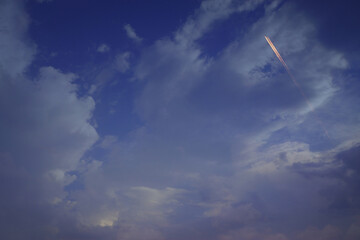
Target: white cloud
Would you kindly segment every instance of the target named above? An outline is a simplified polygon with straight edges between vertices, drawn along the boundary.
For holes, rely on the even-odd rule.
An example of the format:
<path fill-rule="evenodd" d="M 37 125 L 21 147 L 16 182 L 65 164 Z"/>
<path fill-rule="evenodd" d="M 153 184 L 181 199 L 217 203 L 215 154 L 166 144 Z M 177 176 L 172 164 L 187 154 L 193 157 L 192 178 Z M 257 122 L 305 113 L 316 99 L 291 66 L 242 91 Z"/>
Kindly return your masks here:
<path fill-rule="evenodd" d="M 335 161 L 337 153 L 352 146 L 351 144 L 328 150 L 313 150 L 311 141 L 294 140 L 273 142 L 269 140 L 276 131 L 286 128 L 292 129 L 297 137 L 302 135 L 294 130 L 302 124 L 308 126 L 309 113 L 286 75 L 281 73 L 281 68 L 263 37 L 264 32 L 272 29 L 269 33 L 290 66 L 297 66 L 293 74 L 303 71 L 301 81 L 315 106 L 319 109 L 332 99 L 337 89 L 332 83 L 334 69 L 346 69 L 347 63 L 341 53 L 327 50 L 316 38 L 309 40 L 317 30 L 306 18 L 289 5 L 277 10 L 275 6 L 269 8 L 264 17 L 253 25 L 244 37 L 234 40 L 215 57 L 209 57 L 195 42 L 210 31 L 215 22 L 226 19 L 233 14 L 253 9 L 264 1 L 247 1 L 240 4 L 232 1 L 209 0 L 202 3 L 200 8 L 171 38 L 160 40 L 145 49 L 134 70 L 140 86 L 144 86 L 135 100 L 136 110 L 145 124 L 126 137 L 105 136 L 96 151 L 106 151 L 103 159 L 82 158 L 99 137 L 90 122 L 95 105 L 91 96 L 78 97 L 75 74 L 62 72 L 52 67 L 41 68 L 37 79 L 29 80 L 22 74 L 31 61 L 34 50 L 22 37 L 26 28 L 18 25 L 14 4 L 8 0 L 9 20 L 3 21 L 15 32 L 1 32 L 5 46 L 14 49 L 14 55 L 1 48 L 4 54 L 0 58 L 0 111 L 5 114 L 0 118 L 1 141 L 0 154 L 2 161 L 0 173 L 7 181 L 0 185 L 7 190 L 0 202 L 15 200 L 13 207 L 24 206 L 23 199 L 36 205 L 51 202 L 59 212 L 53 215 L 58 221 L 48 221 L 51 217 L 41 219 L 44 226 L 54 229 L 51 237 L 60 232 L 63 240 L 72 231 L 84 238 L 89 234 L 100 239 L 170 239 L 177 232 L 199 239 L 248 239 L 286 240 L 295 235 L 290 230 L 289 237 L 281 232 L 285 220 L 301 240 L 310 236 L 323 237 L 336 232 L 331 228 L 309 228 L 299 233 L 305 224 L 314 225 L 319 221 L 327 222 L 323 214 L 330 202 L 322 193 L 324 189 L 342 186 L 339 178 L 324 174 L 320 177 L 314 174 L 311 179 L 304 177 L 314 165 L 323 171 L 337 170 L 343 166 Z M 98 75 L 98 81 L 91 86 L 90 93 L 94 92 L 117 71 L 125 72 L 130 69 L 130 52 L 118 54 L 112 63 Z M 128 37 L 137 42 L 142 42 L 130 25 L 125 25 Z M 347 232 L 348 236 L 358 236 L 358 224 L 354 222 Z M 77 179 L 72 191 L 65 191 L 63 187 Z M 48 223 L 65 221 L 63 228 Z M 25 217 L 33 222 L 33 213 Z M 349 128 L 343 138 L 349 139 Z M 4 209 L 13 216 L 14 210 Z"/>
<path fill-rule="evenodd" d="M 126 194 L 134 203 L 136 207 L 132 211 L 132 216 L 136 222 L 147 223 L 151 222 L 162 225 L 167 224 L 166 219 L 167 215 L 171 213 L 176 207 L 179 203 L 176 199 L 183 194 L 185 190 L 172 188 L 168 187 L 164 189 L 157 189 L 141 186 L 136 187 L 132 187 Z"/>
<path fill-rule="evenodd" d="M 104 53 L 110 51 L 110 47 L 109 46 L 105 44 L 101 44 L 97 49 L 97 52 Z"/>
<path fill-rule="evenodd" d="M 317 165 L 324 170 L 337 169 L 332 151 L 312 149 L 315 140 L 309 139 L 302 141 L 296 137 L 301 137 L 301 129 L 308 128 L 320 135 L 323 134 L 318 126 L 308 124 L 315 121 L 304 100 L 282 68 L 264 39 L 264 34 L 269 34 L 305 90 L 316 109 L 324 108 L 339 90 L 333 85 L 334 71 L 346 69 L 347 62 L 342 53 L 327 49 L 315 38 L 316 28 L 302 13 L 298 13 L 291 3 L 268 10 L 266 15 L 254 24 L 242 38 L 236 39 L 214 57 L 207 57 L 200 46 L 193 44 L 211 29 L 212 24 L 240 10 L 234 10 L 231 2 L 210 1 L 193 16 L 175 33 L 174 39 L 162 39 L 146 49 L 135 69 L 136 76 L 145 86 L 136 102 L 136 109 L 146 123 L 147 131 L 114 148 L 111 163 L 116 168 L 129 164 L 128 169 L 136 165 L 138 169 L 148 169 L 142 176 L 144 180 L 156 185 L 164 181 L 174 184 L 180 182 L 199 192 L 199 198 L 193 198 L 203 219 L 210 221 L 222 231 L 221 222 L 251 226 L 258 223 L 280 229 L 278 224 L 285 221 L 295 229 L 306 224 L 310 216 L 327 221 L 316 209 L 323 209 L 327 202 L 319 192 L 327 187 L 331 188 L 339 184 L 338 179 L 326 178 L 307 179 L 291 168 L 298 165 Z M 242 236 L 246 239 L 289 239 L 283 233 L 248 231 L 244 232 L 225 235 L 230 239 Z M 286 136 L 276 142 L 271 139 L 275 132 L 290 128 L 295 139 L 286 141 Z M 185 178 L 188 172 L 196 173 L 196 178 Z M 163 172 L 177 173 L 176 178 Z M 221 180 L 211 180 L 218 174 Z M 161 164 L 163 171 L 156 169 Z M 148 172 L 155 173 L 150 178 Z M 121 159 L 123 164 L 115 163 Z"/>
<path fill-rule="evenodd" d="M 121 54 L 118 54 L 115 59 L 115 67 L 118 71 L 122 73 L 126 72 L 130 68 L 130 64 L 129 59 L 130 61 L 131 53 L 129 52 L 125 52 Z"/>
<path fill-rule="evenodd" d="M 130 59 L 132 56 L 131 52 L 125 51 L 127 52 L 120 53 L 115 56 L 111 61 L 101 66 L 101 65 L 94 68 L 94 78 L 91 85 L 89 86 L 88 90 L 88 94 L 92 95 L 97 92 L 101 91 L 106 84 L 110 83 L 114 84 L 119 79 L 115 78 L 115 77 L 118 72 L 123 73 L 124 73 L 130 70 L 131 66 Z"/>
<path fill-rule="evenodd" d="M 332 158 L 328 159 L 323 156 L 329 157 L 330 153 L 326 153 L 314 152 L 310 151 L 308 144 L 295 142 L 285 142 L 285 143 L 274 145 L 265 150 L 260 152 L 256 148 L 254 153 L 249 155 L 248 161 L 251 165 L 249 170 L 261 173 L 274 173 L 283 168 L 290 166 L 294 164 L 303 164 L 320 163 L 318 162 L 326 163 L 326 161 L 331 162 Z M 256 159 L 250 157 L 252 156 L 256 156 Z"/>
<path fill-rule="evenodd" d="M 29 21 L 22 1 L 0 1 L 0 11 L 2 16 L 0 38 L 0 109 L 2 113 L 0 118 L 1 144 L 0 151 L 2 170 L 0 176 L 2 180 L 0 186 L 2 197 L 1 206 L 7 206 L 3 213 L 7 216 L 16 216 L 12 218 L 1 218 L 1 238 L 7 239 L 38 238 L 40 231 L 44 238 L 54 238 L 57 231 L 55 226 L 50 223 L 54 219 L 60 216 L 54 212 L 53 204 L 60 206 L 67 196 L 64 187 L 74 181 L 76 177 L 71 171 L 75 170 L 84 154 L 94 143 L 98 137 L 97 133 L 93 126 L 89 123 L 95 106 L 93 98 L 85 96 L 80 98 L 77 94 L 77 85 L 73 83 L 77 75 L 70 73 L 64 73 L 52 67 L 44 67 L 39 70 L 39 75 L 34 79 L 30 79 L 24 74 L 31 63 L 36 48 L 27 38 L 26 33 Z"/>
<path fill-rule="evenodd" d="M 223 20 L 227 18 L 231 15 L 235 13 L 240 13 L 244 11 L 248 11 L 252 10 L 265 1 L 263 0 L 258 0 L 246 1 L 239 3 L 235 1 L 229 0 L 208 0 L 202 2 L 200 8 L 196 11 L 194 15 L 188 18 L 185 24 L 177 31 L 175 35 L 175 39 L 178 43 L 187 45 L 192 43 L 193 41 L 197 40 L 203 36 L 203 34 L 210 30 L 212 25 L 217 21 Z"/>
<path fill-rule="evenodd" d="M 83 174 L 86 187 L 86 191 L 77 191 L 71 194 L 71 198 L 76 200 L 76 204 L 72 209 L 77 212 L 78 221 L 84 225 L 91 228 L 98 226 L 109 226 L 118 229 L 118 238 L 129 240 L 142 238 L 145 239 L 165 239 L 160 230 L 168 226 L 168 216 L 181 204 L 178 200 L 185 192 L 184 190 L 172 188 L 158 189 L 142 186 L 128 187 L 128 184 L 120 183 L 111 177 L 104 170 L 108 168 L 104 166 L 94 171 L 88 171 Z"/>
<path fill-rule="evenodd" d="M 97 139 L 97 135 L 96 131 L 89 123 L 94 106 L 94 100 L 88 97 L 79 99 L 76 94 L 76 85 L 71 83 L 75 76 L 72 74 L 64 74 L 50 67 L 40 69 L 40 76 L 37 82 L 32 82 L 27 79 L 16 79 L 15 83 L 11 79 L 1 78 L 1 101 L 6 102 L 1 108 L 2 112 L 7 113 L 1 120 L 2 128 L 2 137 L 8 139 L 3 151 L 7 151 L 11 153 L 16 164 L 31 169 L 32 174 L 36 173 L 40 176 L 48 172 L 61 172 L 64 174 L 68 171 L 75 170 L 82 156 L 92 145 Z M 52 191 L 47 191 L 51 199 Z M 66 180 L 61 186 L 70 182 Z M 55 182 L 59 181 L 58 177 L 55 177 Z"/>
<path fill-rule="evenodd" d="M 0 14 L 2 19 L 0 23 L 1 34 L 0 43 L 1 46 L 0 51 L 1 58 L 0 59 L 0 69 L 3 74 L 5 72 L 12 77 L 17 77 L 23 73 L 31 62 L 36 51 L 33 43 L 27 40 L 26 35 L 26 31 L 29 24 L 29 20 L 28 16 L 24 11 L 24 4 L 20 1 L 5 0 L 0 3 Z"/>
<path fill-rule="evenodd" d="M 337 62 L 341 69 L 347 66 L 341 53 L 328 50 L 309 36 L 314 34 L 315 28 L 302 14 L 296 13 L 293 6 L 286 5 L 275 12 L 270 12 L 252 26 L 244 38 L 236 40 L 229 44 L 217 58 L 206 58 L 199 47 L 181 43 L 194 40 L 190 37 L 197 34 L 185 34 L 182 27 L 175 36 L 184 36 L 183 40 L 160 40 L 146 50 L 135 69 L 136 77 L 147 83 L 136 102 L 136 109 L 150 127 L 155 125 L 164 139 L 179 137 L 175 141 L 182 142 L 186 147 L 186 133 L 193 136 L 193 141 L 200 145 L 203 139 L 216 141 L 233 146 L 232 156 L 235 156 L 244 149 L 238 145 L 249 145 L 252 139 L 256 139 L 259 145 L 265 143 L 272 133 L 284 128 L 295 129 L 308 118 L 311 111 L 287 75 L 282 74 L 282 68 L 263 37 L 265 31 L 272 29 L 270 33 L 279 45 L 284 57 L 293 68 L 314 107 L 319 108 L 333 96 L 336 90 L 332 83 L 334 66 L 333 61 Z M 184 25 L 193 26 L 198 19 L 204 19 L 204 31 L 199 32 L 199 38 L 219 16 L 228 16 L 227 10 L 223 10 L 224 14 L 217 14 L 201 10 Z M 309 125 L 318 134 L 322 134 L 318 125 Z M 231 4 L 227 2 L 221 5 L 224 9 L 231 8 Z M 263 73 L 264 68 L 270 68 L 268 72 Z M 194 128 L 198 138 L 195 142 Z M 295 27 L 301 22 L 301 28 Z M 312 115 L 313 122 L 317 123 Z"/>
<path fill-rule="evenodd" d="M 137 35 L 135 31 L 130 24 L 126 24 L 125 23 L 124 28 L 128 37 L 134 41 L 138 43 L 142 42 L 142 38 L 141 38 Z"/>

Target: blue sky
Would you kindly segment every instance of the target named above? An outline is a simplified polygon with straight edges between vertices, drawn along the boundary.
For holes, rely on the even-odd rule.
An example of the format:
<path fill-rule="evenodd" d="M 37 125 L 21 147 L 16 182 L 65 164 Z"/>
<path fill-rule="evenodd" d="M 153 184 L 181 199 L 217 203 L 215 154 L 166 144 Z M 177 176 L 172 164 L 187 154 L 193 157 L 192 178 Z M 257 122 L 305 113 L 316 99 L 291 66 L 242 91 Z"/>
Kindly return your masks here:
<path fill-rule="evenodd" d="M 360 20 L 355 1 L 327 1 L 325 5 L 321 2 L 293 0 L 197 0 L 192 1 L 138 0 L 107 1 L 89 0 L 0 0 L 0 186 L 1 196 L 0 239 L 113 240 L 159 240 L 163 239 L 252 240 L 355 240 L 360 238 L 360 166 L 358 162 L 360 158 L 359 31 Z M 300 92 L 266 41 L 264 35 L 269 36 L 284 59 L 307 99 Z"/>

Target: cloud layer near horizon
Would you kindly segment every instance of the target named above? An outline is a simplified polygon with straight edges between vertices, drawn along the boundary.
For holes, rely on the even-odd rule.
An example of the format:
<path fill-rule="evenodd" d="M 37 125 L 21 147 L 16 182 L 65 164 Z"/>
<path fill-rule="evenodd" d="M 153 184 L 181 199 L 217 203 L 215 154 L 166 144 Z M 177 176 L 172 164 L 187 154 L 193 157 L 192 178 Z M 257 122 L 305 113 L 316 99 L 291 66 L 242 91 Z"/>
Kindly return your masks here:
<path fill-rule="evenodd" d="M 0 1 L 0 12 L 3 18 L 0 35 L 0 111 L 1 144 L 0 149 L 1 206 L 5 210 L 0 220 L 1 237 L 5 239 L 137 239 L 170 239 L 265 240 L 312 239 L 354 240 L 360 237 L 359 204 L 359 123 L 358 94 L 348 90 L 346 83 L 355 81 L 344 73 L 353 66 L 345 52 L 325 46 L 318 36 L 317 25 L 299 9 L 296 2 L 207 0 L 172 34 L 142 48 L 138 57 L 128 51 L 116 54 L 110 66 L 122 74 L 129 73 L 129 82 L 140 86 L 134 95 L 134 111 L 143 123 L 126 136 L 111 134 L 99 138 L 95 123 L 94 111 L 101 99 L 80 93 L 81 83 L 75 82 L 78 76 L 73 73 L 65 73 L 51 66 L 41 67 L 35 78 L 29 77 L 28 70 L 36 57 L 36 46 L 27 36 L 29 20 L 22 1 Z M 247 27 L 245 33 L 235 36 L 214 54 L 208 53 L 206 43 L 212 32 L 229 25 L 234 17 L 262 10 L 263 14 Z M 270 36 L 288 64 L 315 108 L 317 117 L 308 107 L 264 39 L 263 34 Z M 125 26 L 128 37 L 137 42 L 141 41 L 129 24 Z M 104 86 L 110 82 L 100 75 L 90 86 Z M 325 136 L 317 120 L 318 116 L 329 131 L 330 139 Z M 130 66 L 129 57 L 138 58 Z"/>

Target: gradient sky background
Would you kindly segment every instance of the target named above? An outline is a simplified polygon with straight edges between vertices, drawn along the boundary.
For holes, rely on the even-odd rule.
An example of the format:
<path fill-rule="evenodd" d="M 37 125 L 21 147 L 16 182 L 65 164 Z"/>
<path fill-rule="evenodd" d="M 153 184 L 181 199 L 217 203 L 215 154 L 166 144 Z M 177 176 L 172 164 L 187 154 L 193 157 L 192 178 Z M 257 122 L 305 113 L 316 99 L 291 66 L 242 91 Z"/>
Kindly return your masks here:
<path fill-rule="evenodd" d="M 357 1 L 259 0 L 39 0 L 0 0 L 0 238 L 11 240 L 238 240 L 360 240 L 360 30 L 360 18 Z M 264 35 L 269 36 L 279 51 L 316 110 L 314 114 L 265 40 Z M 330 137 L 325 136 L 322 126 L 327 129 Z"/>

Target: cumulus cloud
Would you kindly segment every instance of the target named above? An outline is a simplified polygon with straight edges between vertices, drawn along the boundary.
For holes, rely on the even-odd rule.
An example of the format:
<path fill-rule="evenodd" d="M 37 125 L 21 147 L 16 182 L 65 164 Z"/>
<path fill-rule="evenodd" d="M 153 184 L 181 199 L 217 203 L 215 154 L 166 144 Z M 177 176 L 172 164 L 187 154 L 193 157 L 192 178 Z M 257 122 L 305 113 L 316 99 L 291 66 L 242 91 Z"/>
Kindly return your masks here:
<path fill-rule="evenodd" d="M 9 193 L 3 203 L 12 205 L 7 214 L 12 214 L 25 200 L 31 208 L 34 203 L 44 204 L 44 208 L 49 204 L 57 204 L 65 199 L 66 193 L 63 188 L 75 180 L 76 176 L 70 172 L 76 169 L 82 156 L 93 144 L 97 139 L 97 132 L 89 123 L 94 106 L 94 101 L 90 98 L 79 99 L 76 94 L 76 86 L 71 82 L 75 75 L 69 74 L 64 74 L 51 67 L 41 68 L 39 80 L 35 82 L 25 79 L 10 79 L 3 75 L 1 81 L 1 111 L 5 113 L 1 119 L 2 137 L 3 144 L 0 151 L 7 156 L 5 160 L 8 171 L 12 172 L 18 169 L 23 169 L 18 175 L 1 175 L 4 180 L 1 189 L 9 187 L 17 189 L 15 194 Z M 18 226 L 24 230 L 24 234 L 38 234 L 29 229 L 30 233 L 20 225 Z M 10 199 L 19 197 L 23 199 L 16 203 Z M 25 214 L 19 218 L 30 217 Z M 34 224 L 45 224 L 40 222 L 34 222 Z M 34 193 L 30 196 L 26 197 L 30 192 Z M 10 220 L 8 224 L 16 224 Z"/>
<path fill-rule="evenodd" d="M 94 143 L 98 137 L 97 133 L 93 126 L 89 123 L 94 109 L 94 102 L 92 98 L 86 96 L 81 98 L 77 96 L 77 85 L 73 83 L 77 76 L 71 73 L 64 73 L 52 67 L 41 67 L 37 79 L 29 79 L 23 74 L 31 63 L 35 48 L 26 38 L 28 19 L 23 7 L 23 3 L 19 1 L 2 1 L 0 6 L 3 27 L 8 31 L 1 31 L 0 79 L 1 111 L 0 126 L 2 134 L 0 152 L 2 169 L 0 176 L 2 180 L 0 186 L 3 197 L 0 202 L 4 210 L 1 220 L 1 237 L 9 239 L 36 238 L 42 232 L 40 239 L 44 239 L 57 233 L 56 227 L 49 224 L 55 215 L 53 207 L 66 199 L 64 187 L 74 181 L 77 177 L 71 171 L 76 169 L 83 155 Z"/>

